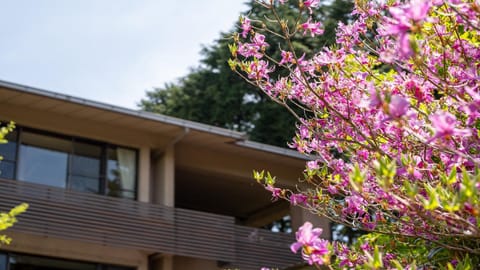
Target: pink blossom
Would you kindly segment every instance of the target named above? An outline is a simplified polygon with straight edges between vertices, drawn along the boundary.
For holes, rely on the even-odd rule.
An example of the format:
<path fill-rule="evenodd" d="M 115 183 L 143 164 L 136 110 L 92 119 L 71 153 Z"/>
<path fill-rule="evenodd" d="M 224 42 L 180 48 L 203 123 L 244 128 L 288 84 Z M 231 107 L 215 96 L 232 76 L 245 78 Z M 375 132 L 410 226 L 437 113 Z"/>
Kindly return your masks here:
<path fill-rule="evenodd" d="M 279 188 L 275 188 L 275 187 L 271 185 L 268 185 L 264 188 L 267 190 L 271 192 L 272 194 L 273 199 L 278 199 L 280 197 L 281 193 L 281 189 Z"/>
<path fill-rule="evenodd" d="M 310 17 L 308 20 L 308 21 L 302 24 L 301 25 L 301 26 L 304 30 L 303 35 L 307 35 L 306 34 L 308 30 L 313 38 L 316 35 L 320 35 L 324 33 L 324 31 L 325 30 L 321 29 L 321 23 L 319 22 L 310 22 L 312 21 Z"/>
<path fill-rule="evenodd" d="M 311 265 L 315 263 L 320 265 L 324 263 L 327 256 L 329 252 L 328 245 L 328 241 L 319 238 L 323 230 L 320 228 L 314 228 L 313 230 L 313 225 L 309 222 L 305 222 L 303 226 L 300 227 L 296 233 L 296 238 L 297 242 L 293 243 L 291 247 L 292 252 L 296 253 L 302 247 L 302 257 Z"/>
<path fill-rule="evenodd" d="M 450 38 L 451 32 L 461 28 L 463 33 L 478 33 L 478 11 L 472 10 L 471 1 L 406 0 L 402 1 L 368 1 L 357 7 L 354 13 L 355 19 L 339 25 L 334 46 L 303 52 L 300 48 L 282 45 L 281 59 L 273 60 L 262 48 L 270 41 L 259 35 L 246 38 L 251 42 L 239 51 L 251 57 L 260 54 L 257 60 L 239 59 L 238 64 L 249 80 L 276 101 L 298 105 L 300 118 L 295 137 L 289 146 L 311 156 L 318 157 L 327 174 L 318 181 L 310 181 L 312 176 L 320 167 L 316 161 L 308 161 L 304 172 L 306 180 L 301 192 L 267 186 L 274 198 L 283 198 L 317 212 L 320 207 L 328 207 L 326 214 L 365 230 L 375 229 L 430 239 L 437 233 L 456 233 L 464 231 L 465 223 L 454 224 L 457 217 L 477 226 L 471 212 L 479 207 L 471 202 L 458 210 L 447 210 L 440 207 L 433 213 L 428 213 L 429 223 L 417 218 L 425 199 L 430 198 L 423 186 L 427 184 L 443 185 L 444 173 L 458 167 L 473 177 L 480 162 L 479 136 L 477 129 L 480 113 L 480 92 L 478 71 L 480 50 L 469 38 Z M 365 255 L 359 247 L 331 249 L 331 245 L 319 237 L 321 231 L 314 230 L 311 224 L 305 224 L 297 234 L 297 241 L 291 247 L 294 252 L 302 251 L 303 258 L 310 264 L 325 264 L 333 251 L 334 266 L 354 268 L 367 262 Z M 315 37 L 323 32 L 320 24 L 315 21 L 321 14 L 306 18 L 293 28 L 294 22 L 289 21 L 291 30 Z M 386 186 L 382 185 L 379 172 L 371 164 L 379 158 L 385 159 L 388 171 L 392 176 Z M 349 179 L 353 164 L 359 164 L 364 175 L 360 191 Z M 304 13 L 318 5 L 319 1 L 303 1 Z M 445 198 L 460 191 L 462 181 L 456 181 Z M 386 250 L 383 254 L 385 269 L 395 257 Z M 402 188 L 403 183 L 418 183 L 419 190 Z M 278 75 L 271 75 L 272 65 L 279 69 Z M 292 51 L 302 57 L 295 62 Z M 442 241 L 452 241 L 442 236 L 436 236 Z M 371 255 L 372 247 L 364 247 Z M 392 219 L 385 213 L 395 213 Z M 444 17 L 449 24 L 441 24 Z M 480 191 L 480 182 L 474 185 Z M 428 27 L 423 22 L 432 22 Z"/>
<path fill-rule="evenodd" d="M 281 53 L 282 58 L 280 62 L 278 63 L 281 65 L 288 63 L 292 63 L 294 62 L 293 53 L 291 52 L 282 50 Z"/>
<path fill-rule="evenodd" d="M 299 129 L 299 134 L 301 139 L 309 138 L 310 134 L 308 127 L 305 125 L 301 125 Z"/>
<path fill-rule="evenodd" d="M 366 203 L 366 201 L 361 197 L 357 195 L 353 195 L 345 198 L 346 206 L 347 207 L 343 209 L 344 214 L 357 215 L 363 215 L 365 212 L 364 207 Z"/>
<path fill-rule="evenodd" d="M 338 191 L 337 187 L 333 185 L 329 185 L 327 189 L 329 193 L 333 195 L 338 193 Z"/>
<path fill-rule="evenodd" d="M 269 73 L 273 72 L 274 69 L 268 67 L 268 62 L 263 60 L 260 60 L 256 61 L 252 61 L 250 65 L 250 73 L 248 74 L 248 78 L 251 79 L 258 80 L 265 79 L 269 79 Z"/>
<path fill-rule="evenodd" d="M 320 0 L 306 0 L 303 2 L 304 6 L 308 8 L 310 14 L 312 14 L 312 8 L 315 8 L 319 6 L 319 4 Z"/>
<path fill-rule="evenodd" d="M 441 138 L 448 139 L 453 136 L 467 136 L 471 135 L 471 131 L 464 129 L 459 129 L 455 127 L 458 123 L 455 116 L 448 112 L 441 111 L 429 117 L 435 130 L 435 134 L 432 138 L 427 141 L 430 142 L 436 139 Z"/>
<path fill-rule="evenodd" d="M 311 229 L 314 227 L 313 226 L 310 222 L 306 221 L 304 225 L 300 227 L 296 233 L 296 238 L 297 242 L 293 243 L 291 247 L 292 252 L 296 253 L 298 250 L 304 246 L 311 246 L 318 238 L 322 233 L 324 231 L 320 228 Z"/>
<path fill-rule="evenodd" d="M 319 239 L 313 243 L 312 249 L 313 249 L 309 255 L 305 251 L 302 255 L 303 259 L 305 260 L 311 265 L 315 264 L 322 265 L 329 261 L 328 257 L 329 253 L 329 243 L 327 240 L 323 239 Z"/>
<path fill-rule="evenodd" d="M 246 38 L 247 34 L 249 33 L 252 28 L 250 19 L 249 19 L 245 17 L 244 16 L 241 20 L 242 36 L 244 38 Z"/>
<path fill-rule="evenodd" d="M 398 48 L 400 52 L 403 57 L 407 57 L 411 56 L 413 52 L 410 43 L 410 37 L 409 33 L 412 29 L 412 28 L 425 19 L 431 6 L 431 2 L 428 0 L 414 0 L 410 2 L 410 3 L 400 7 L 390 7 L 389 11 L 392 16 L 392 19 L 388 20 L 388 24 L 385 30 L 386 34 L 398 36 Z"/>
<path fill-rule="evenodd" d="M 260 48 L 269 46 L 267 45 L 269 44 L 265 42 L 265 36 L 261 34 L 257 33 L 256 32 L 252 40 L 254 45 Z"/>
<path fill-rule="evenodd" d="M 290 201 L 292 205 L 304 204 L 307 200 L 307 196 L 303 194 L 299 193 L 297 194 L 292 194 L 289 198 Z"/>
<path fill-rule="evenodd" d="M 263 56 L 263 54 L 259 51 L 259 47 L 253 44 L 247 43 L 241 43 L 243 44 L 239 44 L 238 50 L 237 52 L 241 55 L 247 58 L 250 57 L 254 57 L 258 59 L 262 58 Z"/>
<path fill-rule="evenodd" d="M 410 92 L 412 93 L 416 100 L 418 100 L 420 102 L 429 102 L 433 99 L 432 98 L 428 93 L 425 88 L 419 85 L 413 80 L 410 80 L 405 82 L 405 89 Z"/>
<path fill-rule="evenodd" d="M 410 104 L 408 100 L 398 95 L 392 95 L 390 100 L 389 107 L 389 115 L 394 119 L 402 117 L 406 113 L 409 108 Z"/>
<path fill-rule="evenodd" d="M 318 161 L 314 160 L 315 161 L 308 161 L 307 164 L 307 168 L 311 170 L 315 170 L 319 169 L 319 166 Z"/>
<path fill-rule="evenodd" d="M 376 108 L 380 107 L 382 103 L 382 99 L 380 93 L 373 87 L 371 87 L 370 90 L 370 106 Z"/>

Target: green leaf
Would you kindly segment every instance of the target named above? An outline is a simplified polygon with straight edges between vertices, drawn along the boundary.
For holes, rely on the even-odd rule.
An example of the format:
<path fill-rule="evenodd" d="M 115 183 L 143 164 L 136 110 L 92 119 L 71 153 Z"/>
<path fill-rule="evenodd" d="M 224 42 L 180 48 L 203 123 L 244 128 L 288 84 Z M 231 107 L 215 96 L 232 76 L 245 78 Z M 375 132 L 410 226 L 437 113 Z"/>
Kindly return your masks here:
<path fill-rule="evenodd" d="M 457 169 L 455 165 L 451 170 L 450 174 L 447 179 L 447 183 L 445 184 L 450 185 L 454 185 L 452 184 L 456 183 L 457 179 Z"/>
<path fill-rule="evenodd" d="M 363 184 L 365 177 L 365 173 L 361 171 L 360 167 L 359 166 L 357 162 L 354 166 L 353 170 L 350 173 L 349 177 L 349 181 L 353 189 L 358 192 L 361 192 L 363 188 Z"/>
<path fill-rule="evenodd" d="M 276 177 L 272 177 L 270 173 L 271 172 L 267 172 L 267 176 L 265 178 L 265 184 L 268 185 L 274 185 L 276 181 Z"/>
<path fill-rule="evenodd" d="M 373 260 L 374 258 L 373 265 L 376 269 L 383 267 L 383 264 L 382 255 L 379 251 L 378 246 L 375 246 L 374 251 L 374 255 Z"/>
<path fill-rule="evenodd" d="M 403 184 L 403 188 L 404 186 L 407 195 L 411 198 L 415 197 L 418 193 L 418 187 L 415 183 L 411 183 L 408 181 L 404 181 Z"/>
<path fill-rule="evenodd" d="M 475 195 L 478 193 L 477 189 L 475 186 L 475 180 L 471 178 L 469 173 L 467 172 L 465 168 L 462 168 L 462 181 L 460 189 L 460 193 L 462 197 L 462 199 L 467 200 L 471 199 Z"/>
<path fill-rule="evenodd" d="M 394 265 L 392 266 L 396 267 L 394 268 L 398 270 L 402 270 L 405 268 L 396 260 L 391 260 L 390 263 Z"/>
<path fill-rule="evenodd" d="M 10 210 L 9 214 L 12 216 L 16 216 L 20 214 L 25 212 L 28 208 L 30 206 L 26 203 L 23 203 L 19 205 Z"/>
<path fill-rule="evenodd" d="M 440 206 L 437 193 L 435 189 L 436 188 L 434 188 L 428 184 L 425 184 L 426 191 L 428 196 L 428 199 L 424 199 L 424 208 L 427 210 L 434 210 Z"/>
<path fill-rule="evenodd" d="M 264 177 L 264 170 L 261 171 L 261 172 L 254 170 L 253 171 L 253 178 L 259 183 L 261 183 L 261 179 L 262 181 Z"/>

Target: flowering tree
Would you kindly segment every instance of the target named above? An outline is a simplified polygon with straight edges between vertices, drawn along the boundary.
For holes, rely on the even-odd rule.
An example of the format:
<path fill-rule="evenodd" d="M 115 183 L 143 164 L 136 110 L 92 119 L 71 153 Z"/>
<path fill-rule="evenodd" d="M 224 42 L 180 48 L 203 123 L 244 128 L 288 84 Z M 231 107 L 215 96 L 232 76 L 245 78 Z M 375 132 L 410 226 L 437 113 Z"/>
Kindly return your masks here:
<path fill-rule="evenodd" d="M 16 216 L 26 211 L 29 204 L 23 203 L 12 209 L 7 213 L 0 212 L 0 231 L 6 230 L 14 225 L 17 221 Z M 13 122 L 11 122 L 3 127 L 0 122 L 0 144 L 7 142 L 5 138 L 7 134 L 13 130 L 15 126 Z M 12 239 L 5 235 L 0 235 L 0 244 L 9 244 Z M 0 152 L 0 162 L 2 157 Z M 1 177 L 1 171 L 0 174 Z"/>
<path fill-rule="evenodd" d="M 297 240 L 291 247 L 293 252 L 301 251 L 303 257 L 309 264 L 326 265 L 332 268 L 399 269 L 433 269 L 471 269 L 480 267 L 480 144 L 480 1 L 474 0 L 357 1 L 350 24 L 338 24 L 336 45 L 307 55 L 292 45 L 296 37 L 303 35 L 318 36 L 323 34 L 322 23 L 312 19 L 320 0 L 300 0 L 296 3 L 270 0 L 260 3 L 272 13 L 262 21 L 252 21 L 246 17 L 241 18 L 241 32 L 230 47 L 233 58 L 228 62 L 234 71 L 294 114 L 298 121 L 297 133 L 290 146 L 313 158 L 306 165 L 304 182 L 295 191 L 278 187 L 270 174 L 256 172 L 255 177 L 277 198 L 282 198 L 341 224 L 368 232 L 353 247 L 321 239 L 321 228 L 313 228 L 307 221 L 296 234 Z M 288 46 L 282 49 L 281 59 L 276 59 L 265 53 L 269 43 L 264 34 L 272 31 L 274 25 L 279 25 L 282 31 L 274 34 L 286 39 Z M 300 11 L 296 21 L 283 20 L 276 11 L 277 6 L 297 4 Z M 302 109 L 303 113 L 298 115 L 289 103 Z M 270 77 L 273 70 L 281 71 L 282 76 Z"/>

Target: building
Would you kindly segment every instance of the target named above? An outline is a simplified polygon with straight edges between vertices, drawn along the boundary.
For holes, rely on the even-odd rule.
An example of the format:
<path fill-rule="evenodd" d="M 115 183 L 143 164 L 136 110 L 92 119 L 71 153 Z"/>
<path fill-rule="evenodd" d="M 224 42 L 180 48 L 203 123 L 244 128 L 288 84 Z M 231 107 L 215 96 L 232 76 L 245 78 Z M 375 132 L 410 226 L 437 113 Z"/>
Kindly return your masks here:
<path fill-rule="evenodd" d="M 30 203 L 29 211 L 20 217 L 20 222 L 7 232 L 14 240 L 11 245 L 0 247 L 0 270 L 47 269 L 79 270 L 84 269 L 137 269 L 141 270 L 202 269 L 258 269 L 263 266 L 286 268 L 301 262 L 300 256 L 290 253 L 289 246 L 294 240 L 293 234 L 275 233 L 261 228 L 286 215 L 291 215 L 293 227 L 297 227 L 311 216 L 300 209 L 292 208 L 284 201 L 272 201 L 268 193 L 252 179 L 252 169 L 268 170 L 277 176 L 280 184 L 293 188 L 302 174 L 305 158 L 294 151 L 253 142 L 246 140 L 244 134 L 203 124 L 160 115 L 127 109 L 7 82 L 0 81 L 0 120 L 16 122 L 17 128 L 6 145 L 0 145 L 0 153 L 5 158 L 0 164 L 0 210 L 5 211 L 22 202 Z M 328 231 L 328 222 L 317 218 L 316 222 Z"/>

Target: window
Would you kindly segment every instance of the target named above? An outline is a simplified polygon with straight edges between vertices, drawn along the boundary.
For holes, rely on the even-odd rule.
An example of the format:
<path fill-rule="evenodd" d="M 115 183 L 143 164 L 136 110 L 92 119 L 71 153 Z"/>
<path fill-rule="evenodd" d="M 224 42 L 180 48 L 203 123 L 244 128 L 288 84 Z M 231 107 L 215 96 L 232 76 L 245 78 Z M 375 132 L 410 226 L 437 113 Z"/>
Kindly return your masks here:
<path fill-rule="evenodd" d="M 102 194 L 117 197 L 135 199 L 137 171 L 137 151 L 129 148 L 78 138 L 43 132 L 23 127 L 19 127 L 7 136 L 8 144 L 0 144 L 0 155 L 5 158 L 0 163 L 0 178 L 15 179 L 28 182 L 46 185 L 84 192 Z"/>
<path fill-rule="evenodd" d="M 349 227 L 344 225 L 335 223 L 331 223 L 331 236 L 333 241 L 337 241 L 345 243 L 349 245 L 351 245 L 357 242 L 358 238 L 364 234 L 365 234 L 365 232 L 361 230 L 352 228 Z"/>
<path fill-rule="evenodd" d="M 113 270 L 111 269 L 120 270 L 132 270 L 135 268 L 129 267 L 117 266 L 94 263 L 88 262 L 84 262 L 53 258 L 27 255 L 11 253 L 0 253 L 0 270 L 72 270 Z"/>
<path fill-rule="evenodd" d="M 65 188 L 67 183 L 67 168 L 71 142 L 67 140 L 49 136 L 37 134 L 30 132 L 23 132 L 21 135 L 21 141 L 19 151 L 19 157 L 17 173 L 17 179 L 23 181 Z"/>
<path fill-rule="evenodd" d="M 15 166 L 17 151 L 17 131 L 14 131 L 7 134 L 6 138 L 8 142 L 4 144 L 0 144 L 0 155 L 3 159 L 0 162 L 0 177 L 9 179 L 13 179 L 14 177 Z"/>
<path fill-rule="evenodd" d="M 135 196 L 135 177 L 136 171 L 134 170 L 136 161 L 136 152 L 132 150 L 118 147 L 114 148 L 110 146 L 107 150 L 107 182 L 106 191 L 109 196 L 119 197 L 134 198 Z"/>
<path fill-rule="evenodd" d="M 69 172 L 70 185 L 69 188 L 74 190 L 93 193 L 101 193 L 102 158 L 103 160 L 102 153 L 103 151 L 100 145 L 91 144 L 83 142 L 77 142 L 77 141 L 72 144 L 73 149 L 73 153 L 71 156 L 71 166 Z M 133 170 L 135 166 L 133 163 Z"/>
<path fill-rule="evenodd" d="M 287 215 L 283 217 L 264 226 L 261 228 L 269 230 L 273 232 L 292 233 L 292 227 L 291 216 L 289 215 Z"/>

